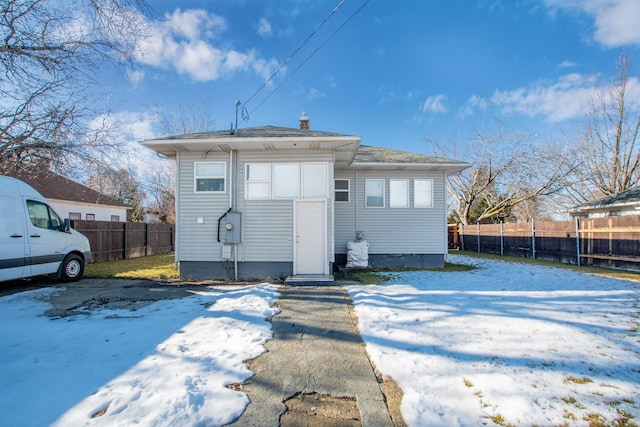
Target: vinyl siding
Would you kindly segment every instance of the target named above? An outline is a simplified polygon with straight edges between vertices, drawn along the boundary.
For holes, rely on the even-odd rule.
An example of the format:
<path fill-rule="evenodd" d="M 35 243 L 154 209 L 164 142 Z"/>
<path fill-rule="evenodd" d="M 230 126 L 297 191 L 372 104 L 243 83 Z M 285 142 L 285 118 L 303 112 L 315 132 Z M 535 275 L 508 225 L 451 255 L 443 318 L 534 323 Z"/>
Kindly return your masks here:
<path fill-rule="evenodd" d="M 221 242 L 217 243 L 217 220 L 228 210 L 231 190 L 230 176 L 229 153 L 202 153 L 181 152 L 179 160 L 178 190 L 179 194 L 177 210 L 178 228 L 177 240 L 178 250 L 178 261 L 221 261 L 224 231 L 220 232 Z M 319 150 L 317 151 L 275 151 L 239 152 L 237 161 L 238 169 L 234 177 L 237 188 L 237 211 L 242 213 L 242 243 L 238 245 L 238 261 L 293 262 L 293 200 L 244 200 L 245 191 L 244 172 L 246 163 L 311 162 L 320 162 L 327 163 L 329 181 L 333 181 L 333 153 Z M 222 193 L 195 193 L 193 188 L 194 184 L 194 162 L 221 161 L 227 163 L 226 191 Z M 333 250 L 331 202 L 327 206 L 328 229 L 327 234 L 327 250 L 331 261 Z M 204 217 L 204 224 L 197 224 L 197 217 Z M 331 197 L 329 185 L 328 198 Z"/>
<path fill-rule="evenodd" d="M 238 158 L 238 201 L 239 209 L 243 215 L 243 224 L 242 243 L 239 248 L 239 261 L 264 261 L 293 262 L 293 222 L 293 200 L 245 200 L 245 191 L 244 172 L 246 163 L 324 162 L 328 164 L 328 179 L 332 181 L 333 157 L 332 153 L 324 151 L 312 151 L 308 150 L 299 152 L 291 151 L 240 152 Z M 333 240 L 331 230 L 331 204 L 327 203 L 328 228 L 327 233 L 327 248 L 330 260 L 333 252 Z M 331 185 L 327 194 L 331 198 Z"/>
<path fill-rule="evenodd" d="M 177 237 L 178 261 L 220 261 L 222 253 L 222 243 L 217 243 L 217 219 L 228 210 L 230 193 L 229 182 L 230 167 L 229 162 L 229 155 L 225 153 L 210 153 L 204 157 L 204 153 L 181 152 L 180 158 L 178 182 L 179 200 L 177 207 L 177 222 L 178 232 Z M 225 193 L 194 193 L 194 162 L 221 161 L 226 163 L 227 178 L 225 184 Z M 197 217 L 204 217 L 204 224 L 197 224 Z M 221 231 L 220 235 L 222 241 L 223 235 Z"/>
<path fill-rule="evenodd" d="M 445 232 L 446 228 L 445 185 L 444 172 L 368 171 L 335 171 L 335 179 L 351 179 L 350 203 L 335 203 L 335 252 L 345 254 L 347 242 L 355 240 L 357 231 L 362 231 L 369 245 L 369 254 L 442 254 L 446 252 Z M 389 208 L 389 179 L 409 179 L 410 208 Z M 385 208 L 365 208 L 365 179 L 385 179 Z M 413 179 L 433 179 L 433 208 L 413 208 Z"/>

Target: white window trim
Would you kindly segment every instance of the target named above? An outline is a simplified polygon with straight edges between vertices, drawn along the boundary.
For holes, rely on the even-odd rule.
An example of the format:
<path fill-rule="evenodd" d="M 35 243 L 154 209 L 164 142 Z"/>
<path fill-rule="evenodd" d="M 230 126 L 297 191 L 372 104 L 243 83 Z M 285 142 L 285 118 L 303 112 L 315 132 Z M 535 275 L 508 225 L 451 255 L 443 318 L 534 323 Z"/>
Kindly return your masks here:
<path fill-rule="evenodd" d="M 386 205 L 386 179 L 382 178 L 373 178 L 369 179 L 365 179 L 364 197 L 365 201 L 365 208 L 378 209 L 384 209 Z M 367 189 L 367 181 L 382 181 L 383 184 L 382 189 L 382 197 L 383 201 L 382 206 L 369 206 L 368 204 Z"/>
<path fill-rule="evenodd" d="M 330 176 L 328 162 L 300 162 L 300 168 L 299 166 L 300 176 L 300 198 L 305 199 L 318 199 L 318 197 L 306 197 L 304 193 L 304 182 L 303 165 L 321 165 L 325 166 L 325 173 L 326 171 L 325 180 L 325 194 L 324 198 L 320 197 L 320 199 L 325 199 L 329 197 L 329 182 Z"/>
<path fill-rule="evenodd" d="M 223 161 L 210 161 L 208 162 L 194 162 L 194 166 L 193 173 L 194 178 L 193 185 L 194 193 L 219 193 L 221 194 L 226 193 L 227 187 L 227 162 Z M 224 171 L 222 176 L 215 176 L 211 175 L 199 176 L 197 174 L 197 164 L 222 164 L 224 167 Z M 223 179 L 223 190 L 205 191 L 198 191 L 197 186 L 197 180 L 200 179 Z"/>
<path fill-rule="evenodd" d="M 302 187 L 301 176 L 302 172 L 301 164 L 297 162 L 292 162 L 288 163 L 271 163 L 271 172 L 272 176 L 271 183 L 271 188 L 270 192 L 271 194 L 271 198 L 275 200 L 290 200 L 297 199 L 301 198 Z M 295 197 L 289 196 L 276 196 L 276 166 L 284 166 L 297 166 L 298 184 L 297 193 Z"/>
<path fill-rule="evenodd" d="M 350 203 L 351 199 L 350 197 L 351 193 L 351 183 L 350 185 L 351 180 L 348 178 L 335 178 L 334 180 L 334 202 L 337 203 Z M 347 181 L 347 188 L 345 189 L 337 189 L 335 186 L 335 182 L 338 181 Z M 347 195 L 347 200 L 345 201 L 338 201 L 335 196 L 335 193 L 346 193 Z"/>
<path fill-rule="evenodd" d="M 396 209 L 405 209 L 410 208 L 410 200 L 409 183 L 409 179 L 389 179 L 389 208 Z M 406 185 L 406 192 L 405 196 L 406 204 L 402 206 L 392 206 L 392 195 L 393 197 L 392 188 L 392 182 L 404 182 Z"/>
<path fill-rule="evenodd" d="M 308 165 L 322 165 L 326 167 L 325 192 L 325 197 L 319 199 L 327 199 L 332 196 L 330 193 L 331 187 L 330 185 L 331 173 L 328 162 L 247 162 L 244 166 L 244 179 L 245 191 L 244 196 L 245 200 L 287 200 L 306 199 L 304 200 L 318 199 L 317 197 L 309 198 L 305 197 L 304 193 L 303 170 L 303 166 Z M 298 165 L 298 171 L 299 187 L 297 197 L 275 197 L 275 165 Z M 246 167 L 251 165 L 268 165 L 270 169 L 270 180 L 246 180 Z M 264 197 L 249 197 L 248 187 L 250 183 L 258 183 L 269 184 L 269 195 Z"/>
<path fill-rule="evenodd" d="M 413 207 L 416 209 L 430 209 L 434 207 L 434 180 L 432 179 L 414 179 L 414 195 L 413 199 L 414 203 Z M 430 181 L 431 183 L 431 192 L 430 197 L 431 195 L 430 205 L 417 205 L 416 202 L 416 192 L 415 190 L 416 186 L 415 184 L 419 181 Z"/>
<path fill-rule="evenodd" d="M 244 196 L 246 200 L 272 200 L 272 193 L 273 167 L 272 163 L 264 162 L 247 162 L 244 166 L 244 172 L 245 192 Z M 258 180 L 254 179 L 250 180 L 247 180 L 247 167 L 253 165 L 269 165 L 269 176 L 268 180 Z M 268 184 L 268 195 L 261 197 L 249 197 L 249 185 L 253 183 L 258 184 Z"/>

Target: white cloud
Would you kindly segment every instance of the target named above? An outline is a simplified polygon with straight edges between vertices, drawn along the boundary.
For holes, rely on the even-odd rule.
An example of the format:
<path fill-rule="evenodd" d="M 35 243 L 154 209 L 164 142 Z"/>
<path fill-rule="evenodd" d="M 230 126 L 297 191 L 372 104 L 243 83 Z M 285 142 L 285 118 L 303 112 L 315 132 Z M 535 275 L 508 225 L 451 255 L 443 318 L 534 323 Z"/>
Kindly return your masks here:
<path fill-rule="evenodd" d="M 226 23 L 223 17 L 209 13 L 201 9 L 193 9 L 182 11 L 178 8 L 171 14 L 165 14 L 165 26 L 174 34 L 185 38 L 192 41 L 198 40 L 202 37 L 211 38 L 217 36 L 227 29 Z"/>
<path fill-rule="evenodd" d="M 260 18 L 257 28 L 258 34 L 263 37 L 267 37 L 272 35 L 272 28 L 270 23 L 264 18 Z"/>
<path fill-rule="evenodd" d="M 546 82 L 539 82 L 531 87 L 505 91 L 497 90 L 490 100 L 508 113 L 518 113 L 530 116 L 543 115 L 551 122 L 557 122 L 577 117 L 583 113 L 585 107 L 595 93 L 597 80 L 597 75 L 584 75 L 573 73 L 561 77 L 558 81 L 552 83 Z"/>
<path fill-rule="evenodd" d="M 558 9 L 572 11 L 578 11 L 591 16 L 594 20 L 595 28 L 594 39 L 599 43 L 608 47 L 617 47 L 632 44 L 640 44 L 640 27 L 639 23 L 640 11 L 640 1 L 636 0 L 545 0 L 546 5 L 553 10 Z"/>
<path fill-rule="evenodd" d="M 324 79 L 325 83 L 331 88 L 336 88 L 337 86 L 337 82 L 333 76 L 331 75 L 326 75 Z"/>
<path fill-rule="evenodd" d="M 420 96 L 420 91 L 418 90 L 410 90 L 406 92 L 405 96 L 405 100 L 410 101 Z"/>
<path fill-rule="evenodd" d="M 598 75 L 582 75 L 575 72 L 561 77 L 555 82 L 539 82 L 528 88 L 521 88 L 509 91 L 496 91 L 490 101 L 507 113 L 517 113 L 529 116 L 543 115 L 548 121 L 553 123 L 580 117 L 586 110 L 593 97 L 598 93 L 606 94 L 616 89 L 609 83 L 604 84 L 598 81 Z M 630 77 L 627 81 L 625 97 L 625 104 L 628 109 L 636 111 L 640 110 L 640 81 L 635 77 Z"/>
<path fill-rule="evenodd" d="M 314 88 L 312 88 L 308 91 L 307 96 L 307 100 L 311 100 L 323 98 L 327 95 L 323 92 L 318 89 Z"/>
<path fill-rule="evenodd" d="M 442 94 L 438 94 L 433 96 L 429 96 L 425 101 L 422 108 L 422 112 L 426 112 L 443 113 L 448 111 L 447 106 L 446 108 L 447 99 L 446 95 Z"/>
<path fill-rule="evenodd" d="M 560 68 L 573 68 L 577 66 L 578 66 L 578 64 L 569 60 L 565 60 L 558 64 L 559 69 Z"/>
<path fill-rule="evenodd" d="M 211 41 L 218 38 L 228 28 L 223 17 L 199 9 L 182 11 L 178 8 L 171 14 L 166 14 L 163 20 L 150 23 L 151 35 L 140 42 L 138 60 L 142 63 L 150 66 L 173 69 L 198 81 L 206 81 L 215 80 L 225 75 L 244 70 L 250 70 L 264 78 L 268 77 L 278 64 L 274 59 L 266 60 L 260 58 L 255 50 L 243 52 L 216 46 Z"/>
<path fill-rule="evenodd" d="M 130 70 L 132 71 L 127 71 L 127 77 L 131 83 L 132 82 L 135 86 L 136 85 L 144 79 L 145 75 L 144 71 L 140 70 Z"/>
<path fill-rule="evenodd" d="M 488 106 L 488 101 L 484 98 L 474 95 L 467 100 L 464 106 L 460 109 L 455 117 L 461 120 L 471 115 L 478 110 L 485 111 Z"/>

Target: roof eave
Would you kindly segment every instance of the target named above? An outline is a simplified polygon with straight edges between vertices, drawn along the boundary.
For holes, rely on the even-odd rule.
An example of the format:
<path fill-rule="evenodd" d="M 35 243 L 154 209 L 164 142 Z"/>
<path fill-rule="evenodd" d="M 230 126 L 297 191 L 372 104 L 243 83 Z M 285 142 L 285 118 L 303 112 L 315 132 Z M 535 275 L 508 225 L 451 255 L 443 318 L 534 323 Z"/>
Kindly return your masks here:
<path fill-rule="evenodd" d="M 174 158 L 177 152 L 184 151 L 214 151 L 218 149 L 224 152 L 228 152 L 232 150 L 245 151 L 279 150 L 272 146 L 276 144 L 282 145 L 280 150 L 301 149 L 317 149 L 316 144 L 323 144 L 330 149 L 338 149 L 342 147 L 352 145 L 349 149 L 352 159 L 362 138 L 350 136 L 313 136 L 311 137 L 254 137 L 240 138 L 236 137 L 187 139 L 157 139 L 141 141 L 139 143 L 163 155 Z"/>
<path fill-rule="evenodd" d="M 584 205 L 572 208 L 569 212 L 582 212 L 598 210 L 608 210 L 620 208 L 634 207 L 636 209 L 640 209 L 640 201 L 633 201 L 631 202 L 618 203 L 608 204 L 588 205 Z"/>

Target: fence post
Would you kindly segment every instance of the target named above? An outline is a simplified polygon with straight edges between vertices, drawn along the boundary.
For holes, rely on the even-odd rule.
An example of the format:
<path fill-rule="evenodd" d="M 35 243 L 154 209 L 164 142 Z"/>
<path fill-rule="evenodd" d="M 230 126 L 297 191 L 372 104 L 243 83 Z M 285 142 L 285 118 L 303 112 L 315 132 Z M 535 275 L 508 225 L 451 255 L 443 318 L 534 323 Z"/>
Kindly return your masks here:
<path fill-rule="evenodd" d="M 122 259 L 128 259 L 127 256 L 127 242 L 128 244 L 127 237 L 128 233 L 127 232 L 127 226 L 128 222 L 124 222 L 123 235 L 123 255 Z"/>
<path fill-rule="evenodd" d="M 480 253 L 480 224 L 478 220 L 477 223 L 477 252 Z"/>
<path fill-rule="evenodd" d="M 531 220 L 531 229 L 532 249 L 532 259 L 534 259 L 536 258 L 535 239 L 535 221 L 532 217 Z"/>
<path fill-rule="evenodd" d="M 500 255 L 503 256 L 504 254 L 504 245 L 503 226 L 503 221 L 500 221 Z"/>
<path fill-rule="evenodd" d="M 464 235 L 464 224 L 460 224 L 461 244 L 461 250 L 463 251 L 465 250 L 464 245 L 464 240 L 465 242 Z"/>
<path fill-rule="evenodd" d="M 576 263 L 579 268 L 581 266 L 580 251 L 580 244 L 579 223 L 579 219 L 577 216 L 575 219 L 575 223 L 576 243 Z"/>

